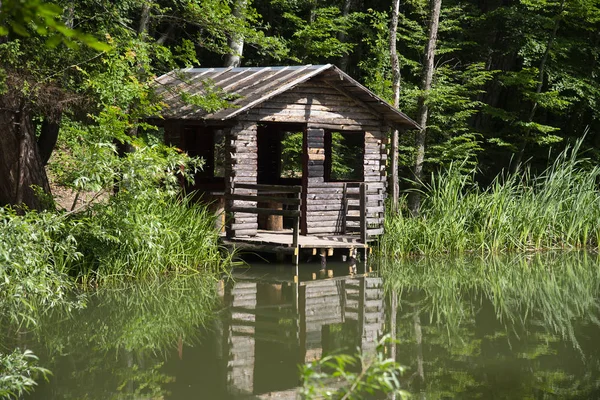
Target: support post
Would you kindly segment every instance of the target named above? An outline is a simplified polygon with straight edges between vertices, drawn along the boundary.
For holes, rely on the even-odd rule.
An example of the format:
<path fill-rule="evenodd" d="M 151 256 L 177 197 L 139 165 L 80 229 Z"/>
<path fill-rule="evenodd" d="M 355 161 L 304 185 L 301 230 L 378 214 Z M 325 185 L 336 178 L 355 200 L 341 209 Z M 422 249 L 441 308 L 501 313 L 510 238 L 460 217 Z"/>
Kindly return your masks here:
<path fill-rule="evenodd" d="M 367 232 L 367 214 L 366 210 L 367 204 L 367 183 L 361 183 L 359 187 L 360 199 L 360 232 L 361 242 L 366 244 L 368 239 Z"/>
<path fill-rule="evenodd" d="M 349 251 L 349 270 L 350 270 L 352 274 L 356 274 L 357 270 L 356 265 L 357 262 L 356 257 L 356 248 L 352 247 L 351 247 Z"/>
<path fill-rule="evenodd" d="M 294 248 L 294 263 L 296 267 L 296 276 L 298 276 L 299 254 L 299 243 L 300 221 L 300 216 L 296 216 L 294 219 L 293 236 L 293 240 L 292 245 Z M 296 193 L 295 195 L 297 199 L 299 199 L 301 203 L 301 193 Z M 301 204 L 298 204 L 297 209 L 299 212 L 301 209 Z"/>
<path fill-rule="evenodd" d="M 232 228 L 233 213 L 229 210 L 233 209 L 234 201 L 226 197 L 225 200 L 224 212 L 225 214 L 225 222 L 226 238 L 232 238 L 236 235 Z M 226 188 L 226 194 L 233 196 L 235 193 L 235 184 L 232 178 L 228 178 L 229 182 L 228 188 Z"/>
<path fill-rule="evenodd" d="M 348 208 L 347 187 L 347 183 L 343 183 L 343 199 L 342 208 L 343 206 L 342 215 L 342 221 L 341 232 L 342 234 L 346 234 L 347 230 L 347 220 Z"/>

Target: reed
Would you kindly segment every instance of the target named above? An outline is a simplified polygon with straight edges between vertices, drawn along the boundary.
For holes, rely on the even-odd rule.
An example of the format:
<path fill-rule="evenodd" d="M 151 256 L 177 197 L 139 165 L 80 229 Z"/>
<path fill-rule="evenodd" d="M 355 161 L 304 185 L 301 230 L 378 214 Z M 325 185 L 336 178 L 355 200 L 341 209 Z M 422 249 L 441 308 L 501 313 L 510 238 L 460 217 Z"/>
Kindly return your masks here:
<path fill-rule="evenodd" d="M 479 252 L 531 251 L 552 249 L 597 248 L 600 242 L 600 191 L 598 187 L 600 167 L 590 166 L 587 159 L 578 157 L 579 142 L 563 151 L 544 172 L 534 177 L 528 169 L 509 176 L 499 175 L 488 188 L 481 188 L 474 182 L 474 173 L 464 174 L 460 166 L 452 165 L 446 170 L 433 174 L 424 192 L 420 217 L 409 217 L 407 212 L 386 216 L 386 233 L 381 240 L 380 249 L 383 255 L 398 257 L 417 254 L 429 254 Z M 405 198 L 403 204 L 406 210 Z"/>
<path fill-rule="evenodd" d="M 214 276 L 226 271 L 231 257 L 220 250 L 218 243 L 218 233 L 215 228 L 215 217 L 206 206 L 195 203 L 190 197 L 180 198 L 171 196 L 133 197 L 124 194 L 112 198 L 109 204 L 98 205 L 85 214 L 76 216 L 73 222 L 73 234 L 78 244 L 79 252 L 83 255 L 80 262 L 73 265 L 72 270 L 84 283 L 115 282 L 133 279 L 153 279 L 166 274 L 188 275 L 202 272 Z"/>

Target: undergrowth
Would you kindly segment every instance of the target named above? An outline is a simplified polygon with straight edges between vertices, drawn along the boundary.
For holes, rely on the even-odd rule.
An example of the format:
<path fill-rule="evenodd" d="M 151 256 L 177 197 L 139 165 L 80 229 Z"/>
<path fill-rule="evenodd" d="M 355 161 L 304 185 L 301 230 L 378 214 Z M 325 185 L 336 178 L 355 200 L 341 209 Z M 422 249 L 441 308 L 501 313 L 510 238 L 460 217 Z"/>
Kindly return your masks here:
<path fill-rule="evenodd" d="M 17 397 L 33 388 L 35 377 L 48 371 L 36 366 L 37 360 L 31 351 L 15 352 L 16 339 L 26 332 L 36 329 L 40 320 L 49 313 L 57 310 L 68 313 L 85 306 L 87 294 L 74 295 L 77 290 L 88 286 L 121 287 L 124 281 L 156 281 L 160 277 L 170 275 L 174 277 L 196 275 L 209 287 L 213 287 L 220 274 L 227 271 L 230 257 L 219 250 L 213 214 L 204 206 L 193 203 L 190 199 L 164 194 L 131 193 L 123 190 L 105 203 L 99 203 L 80 213 L 38 212 L 31 211 L 21 215 L 8 208 L 0 208 L 0 326 L 5 326 L 0 336 L 0 397 Z M 203 302 L 210 304 L 210 295 L 202 295 Z"/>

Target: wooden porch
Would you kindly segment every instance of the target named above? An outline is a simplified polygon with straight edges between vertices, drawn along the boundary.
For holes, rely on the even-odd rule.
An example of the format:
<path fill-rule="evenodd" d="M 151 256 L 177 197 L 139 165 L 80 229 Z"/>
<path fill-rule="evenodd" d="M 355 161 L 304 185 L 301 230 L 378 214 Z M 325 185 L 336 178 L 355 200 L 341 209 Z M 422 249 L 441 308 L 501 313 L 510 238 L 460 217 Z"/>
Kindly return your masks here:
<path fill-rule="evenodd" d="M 307 234 L 301 231 L 301 226 L 306 226 L 305 214 L 308 192 L 303 186 L 268 185 L 254 184 L 232 184 L 230 191 L 225 197 L 226 233 L 222 239 L 224 245 L 232 249 L 247 251 L 286 254 L 293 254 L 294 264 L 298 265 L 301 250 L 322 257 L 333 255 L 334 250 L 347 250 L 350 257 L 355 255 L 354 250 L 364 250 L 364 256 L 366 260 L 369 243 L 375 240 L 383 231 L 383 186 L 379 183 L 347 182 L 336 185 L 341 192 L 341 204 L 339 216 L 333 232 Z M 252 222 L 247 224 L 233 223 L 235 214 L 248 218 L 250 216 L 278 216 L 287 219 L 288 227 L 277 231 L 258 229 L 258 223 Z"/>
<path fill-rule="evenodd" d="M 368 243 L 362 243 L 356 235 L 340 235 L 331 234 L 303 236 L 298 236 L 296 246 L 294 243 L 294 232 L 291 228 L 280 231 L 276 231 L 258 230 L 256 236 L 229 238 L 224 237 L 222 241 L 225 245 L 242 250 L 249 250 L 265 252 L 292 254 L 296 253 L 296 248 L 301 249 L 351 249 L 349 248 L 363 249 L 368 248 Z"/>

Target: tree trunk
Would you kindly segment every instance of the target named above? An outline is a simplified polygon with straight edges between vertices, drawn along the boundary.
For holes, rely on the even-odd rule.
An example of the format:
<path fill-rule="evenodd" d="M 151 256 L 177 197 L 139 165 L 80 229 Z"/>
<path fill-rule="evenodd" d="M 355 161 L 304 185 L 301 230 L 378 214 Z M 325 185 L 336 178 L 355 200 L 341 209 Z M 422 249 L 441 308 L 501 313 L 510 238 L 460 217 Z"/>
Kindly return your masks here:
<path fill-rule="evenodd" d="M 339 61 L 339 67 L 342 71 L 347 72 L 348 67 L 349 63 L 349 53 L 345 53 L 347 54 L 342 55 Z M 350 10 L 353 2 L 353 0 L 345 0 L 342 10 L 342 17 L 346 17 L 350 14 Z M 342 43 L 346 41 L 346 34 L 341 31 L 338 35 L 338 40 Z"/>
<path fill-rule="evenodd" d="M 237 32 L 231 36 L 228 40 L 228 46 L 230 49 L 230 53 L 226 56 L 225 63 L 225 67 L 239 67 L 241 64 L 241 58 L 243 54 L 244 40 L 243 36 Z M 247 6 L 247 0 L 235 0 L 233 11 L 233 15 L 237 18 L 244 18 L 245 10 Z"/>
<path fill-rule="evenodd" d="M 550 52 L 557 35 L 565 5 L 565 0 L 562 0 L 560 5 L 559 12 L 556 18 L 552 33 L 548 39 L 540 64 L 538 78 L 538 83 L 536 89 L 536 94 L 539 95 L 542 91 L 546 66 L 549 53 Z M 524 156 L 525 150 L 529 140 L 529 135 L 525 133 L 518 152 L 514 156 L 511 163 L 511 172 L 516 172 L 521 164 Z M 538 102 L 534 101 L 527 120 L 529 123 L 533 121 L 538 106 Z"/>
<path fill-rule="evenodd" d="M 398 19 L 400 0 L 394 0 L 392 11 L 392 16 L 390 28 L 390 51 L 392 70 L 394 101 L 394 107 L 399 108 L 400 86 L 401 78 L 399 60 L 396 47 Z M 393 213 L 398 213 L 399 189 L 398 164 L 398 149 L 399 133 L 398 129 L 393 129 L 392 131 L 390 155 L 391 159 L 390 167 L 391 171 L 390 183 L 391 195 L 392 199 L 391 208 Z"/>
<path fill-rule="evenodd" d="M 138 30 L 138 34 L 142 35 L 146 35 L 148 32 L 148 27 L 150 19 L 150 1 L 148 0 L 143 2 L 140 19 L 140 22 Z"/>
<path fill-rule="evenodd" d="M 22 100 L 18 100 L 9 95 L 0 96 L 0 125 L 3 129 L 0 133 L 0 181 L 0 206 L 10 205 L 19 207 L 23 205 L 30 209 L 40 210 L 45 208 L 45 202 L 36 193 L 36 188 L 50 195 L 50 188 L 47 176 L 38 149 L 35 132 L 30 113 L 23 104 Z"/>
<path fill-rule="evenodd" d="M 420 188 L 423 177 L 423 170 L 428 113 L 428 107 L 427 100 L 432 84 L 434 70 L 435 52 L 441 6 L 441 0 L 430 0 L 431 16 L 429 23 L 429 37 L 425 52 L 421 93 L 418 100 L 418 122 L 421 128 L 417 133 L 415 142 L 416 150 L 416 158 L 413 173 L 416 186 Z M 409 204 L 412 216 L 417 216 L 419 213 L 421 198 L 420 191 L 416 190 L 411 193 Z"/>

